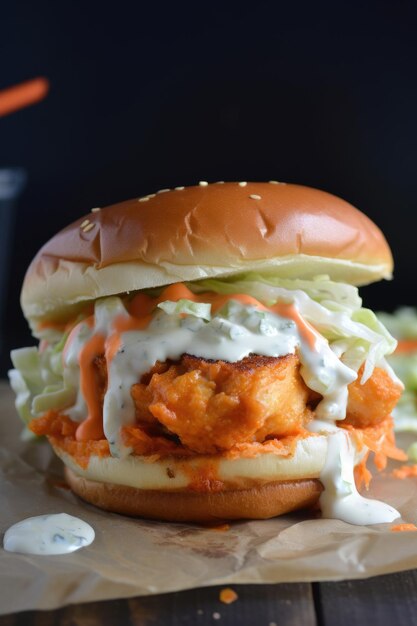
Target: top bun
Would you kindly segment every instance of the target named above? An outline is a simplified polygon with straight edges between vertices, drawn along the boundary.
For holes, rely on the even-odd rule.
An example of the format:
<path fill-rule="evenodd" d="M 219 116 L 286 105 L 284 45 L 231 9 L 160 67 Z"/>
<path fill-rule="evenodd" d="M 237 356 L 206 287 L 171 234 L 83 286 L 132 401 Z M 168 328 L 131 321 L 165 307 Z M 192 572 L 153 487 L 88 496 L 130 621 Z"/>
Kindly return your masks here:
<path fill-rule="evenodd" d="M 23 311 L 33 328 L 43 319 L 59 319 L 70 315 L 81 303 L 105 296 L 178 282 L 217 276 L 231 276 L 250 271 L 289 278 L 311 278 L 319 274 L 327 274 L 334 280 L 360 285 L 391 276 L 393 264 L 391 252 L 381 231 L 369 218 L 344 200 L 325 192 L 303 186 L 280 183 L 201 183 L 197 186 L 160 191 L 156 194 L 130 200 L 92 212 L 65 228 L 44 245 L 32 262 L 25 277 L 21 298 Z"/>

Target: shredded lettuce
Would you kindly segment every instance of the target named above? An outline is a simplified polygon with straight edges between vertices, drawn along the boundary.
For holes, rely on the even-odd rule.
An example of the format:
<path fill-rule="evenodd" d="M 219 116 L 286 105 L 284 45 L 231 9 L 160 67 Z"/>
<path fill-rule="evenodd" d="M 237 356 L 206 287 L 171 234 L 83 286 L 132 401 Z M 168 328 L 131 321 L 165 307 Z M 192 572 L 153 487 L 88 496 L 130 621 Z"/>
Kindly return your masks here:
<path fill-rule="evenodd" d="M 63 374 L 62 357 L 62 352 L 65 344 L 66 334 L 55 345 L 47 346 L 41 353 L 37 347 L 23 348 L 11 351 L 11 358 L 15 369 L 9 370 L 9 378 L 12 388 L 16 395 L 15 406 L 24 423 L 28 424 L 32 419 L 51 409 L 59 410 L 73 405 L 76 399 L 76 389 L 68 384 L 67 377 Z"/>
<path fill-rule="evenodd" d="M 279 287 L 283 289 L 304 291 L 310 298 L 332 309 L 336 306 L 346 306 L 351 310 L 361 309 L 362 301 L 356 287 L 344 283 L 331 281 L 328 275 L 320 275 L 311 280 L 293 279 L 285 279 L 272 276 L 267 277 L 256 273 L 248 273 L 237 278 L 221 279 L 209 279 L 188 283 L 188 286 L 196 293 L 207 291 L 212 291 L 226 295 L 230 294 L 237 293 L 237 286 L 243 283 L 263 283 L 273 287 Z"/>
<path fill-rule="evenodd" d="M 357 371 L 364 363 L 362 382 L 366 381 L 372 374 L 374 368 L 385 356 L 390 354 L 395 350 L 397 343 L 372 311 L 361 307 L 362 302 L 356 287 L 342 283 L 331 281 L 327 275 L 319 276 L 310 281 L 297 279 L 293 280 L 262 276 L 251 273 L 243 276 L 238 280 L 228 280 L 210 279 L 187 284 L 191 289 L 198 293 L 209 290 L 221 294 L 245 293 L 258 299 L 269 306 L 278 300 L 296 303 L 301 315 L 309 322 L 337 349 L 343 344 L 343 349 L 338 351 L 342 361 Z"/>
<path fill-rule="evenodd" d="M 197 303 L 187 299 L 181 299 L 175 302 L 173 301 L 164 301 L 156 306 L 161 309 L 168 315 L 189 315 L 209 321 L 211 318 L 211 305 L 207 303 Z"/>

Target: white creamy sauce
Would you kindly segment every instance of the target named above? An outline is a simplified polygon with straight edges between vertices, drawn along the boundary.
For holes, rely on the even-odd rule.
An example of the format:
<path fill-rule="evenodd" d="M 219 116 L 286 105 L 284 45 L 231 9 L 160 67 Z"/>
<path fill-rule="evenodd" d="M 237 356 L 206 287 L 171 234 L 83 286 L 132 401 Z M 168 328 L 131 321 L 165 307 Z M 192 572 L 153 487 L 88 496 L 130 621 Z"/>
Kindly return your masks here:
<path fill-rule="evenodd" d="M 389 523 L 400 517 L 400 513 L 388 504 L 377 500 L 366 498 L 359 494 L 356 487 L 354 476 L 354 467 L 362 455 L 366 453 L 366 447 L 359 456 L 350 434 L 346 431 L 332 424 L 317 420 L 313 420 L 308 427 L 310 431 L 320 433 L 327 432 L 328 445 L 325 464 L 320 474 L 320 480 L 325 488 L 320 497 L 320 505 L 323 518 L 338 519 L 356 525 L 365 525 L 383 523 Z"/>
<path fill-rule="evenodd" d="M 24 554 L 45 555 L 53 555 L 68 554 L 89 545 L 94 541 L 95 535 L 94 529 L 88 524 L 82 520 L 62 512 L 61 514 L 42 515 L 25 519 L 11 526 L 4 535 L 3 544 L 5 550 Z"/>

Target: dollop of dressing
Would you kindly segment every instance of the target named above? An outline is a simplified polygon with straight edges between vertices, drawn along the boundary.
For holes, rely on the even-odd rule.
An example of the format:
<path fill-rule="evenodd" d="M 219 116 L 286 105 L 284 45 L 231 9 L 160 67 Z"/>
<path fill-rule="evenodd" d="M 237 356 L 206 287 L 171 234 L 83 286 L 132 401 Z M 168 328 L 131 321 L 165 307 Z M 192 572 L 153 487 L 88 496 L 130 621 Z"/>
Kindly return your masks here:
<path fill-rule="evenodd" d="M 320 480 L 325 488 L 320 497 L 320 505 L 323 518 L 338 519 L 354 525 L 364 525 L 384 523 L 389 523 L 400 517 L 400 513 L 389 505 L 381 501 L 363 497 L 358 493 L 354 477 L 354 466 L 360 458 L 350 435 L 347 431 L 334 425 L 329 425 L 322 421 L 314 420 L 307 426 L 311 432 L 326 432 L 328 445 L 325 463 L 320 475 Z M 366 448 L 361 453 L 366 453 Z"/>
<path fill-rule="evenodd" d="M 27 518 L 11 526 L 4 535 L 3 546 L 6 551 L 25 554 L 44 555 L 52 555 L 69 554 L 91 544 L 95 537 L 94 529 L 87 523 L 80 519 L 64 513 L 60 513 Z"/>

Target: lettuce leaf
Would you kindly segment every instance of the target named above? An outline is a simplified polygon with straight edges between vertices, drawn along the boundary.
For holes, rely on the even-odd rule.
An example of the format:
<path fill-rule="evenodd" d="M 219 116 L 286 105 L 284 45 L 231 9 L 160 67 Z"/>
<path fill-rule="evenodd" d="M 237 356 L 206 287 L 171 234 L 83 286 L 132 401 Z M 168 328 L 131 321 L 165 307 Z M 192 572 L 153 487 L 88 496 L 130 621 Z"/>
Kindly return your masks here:
<path fill-rule="evenodd" d="M 17 410 L 24 423 L 28 424 L 32 419 L 51 409 L 58 410 L 72 406 L 76 399 L 76 389 L 71 387 L 63 374 L 62 353 L 65 343 L 64 336 L 55 346 L 49 346 L 41 352 L 37 347 L 23 348 L 11 351 L 11 357 L 14 368 L 8 372 L 11 386 L 16 395 L 15 404 Z"/>
<path fill-rule="evenodd" d="M 211 305 L 207 303 L 197 303 L 187 299 L 181 299 L 175 302 L 173 301 L 164 301 L 157 305 L 157 307 L 163 310 L 167 315 L 176 315 L 180 314 L 191 315 L 195 317 L 210 321 L 211 317 Z"/>

